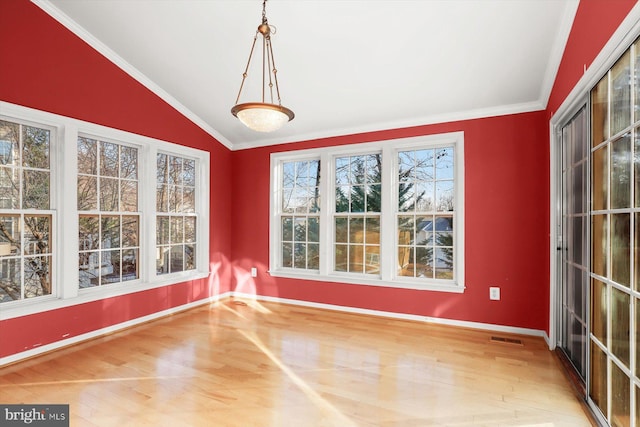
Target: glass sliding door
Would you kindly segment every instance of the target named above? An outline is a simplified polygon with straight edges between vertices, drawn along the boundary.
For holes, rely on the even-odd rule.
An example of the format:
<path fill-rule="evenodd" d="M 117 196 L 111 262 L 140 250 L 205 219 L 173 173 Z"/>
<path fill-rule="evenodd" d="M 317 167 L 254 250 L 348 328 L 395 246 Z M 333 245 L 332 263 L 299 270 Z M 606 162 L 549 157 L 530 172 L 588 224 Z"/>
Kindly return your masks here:
<path fill-rule="evenodd" d="M 561 267 L 560 288 L 560 326 L 559 331 L 560 347 L 584 383 L 586 374 L 588 285 L 589 281 L 589 244 L 588 237 L 589 209 L 588 184 L 589 144 L 586 107 L 582 107 L 572 119 L 562 127 L 561 144 L 561 167 L 562 171 L 561 188 L 561 218 L 560 243 L 558 247 L 558 260 Z"/>
<path fill-rule="evenodd" d="M 591 91 L 591 207 L 590 211 L 591 243 L 589 352 L 590 362 L 587 376 L 589 403 L 610 426 L 640 427 L 640 361 L 638 355 L 640 331 L 640 276 L 638 243 L 640 238 L 640 47 L 637 42 L 630 47 Z"/>

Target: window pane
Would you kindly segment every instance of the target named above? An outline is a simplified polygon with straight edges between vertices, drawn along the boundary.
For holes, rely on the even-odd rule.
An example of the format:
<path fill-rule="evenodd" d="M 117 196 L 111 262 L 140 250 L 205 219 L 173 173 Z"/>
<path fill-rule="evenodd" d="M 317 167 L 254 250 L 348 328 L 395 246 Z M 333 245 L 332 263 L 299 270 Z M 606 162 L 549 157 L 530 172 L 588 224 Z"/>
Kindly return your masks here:
<path fill-rule="evenodd" d="M 122 281 L 134 280 L 138 278 L 138 249 L 127 249 L 122 251 Z"/>
<path fill-rule="evenodd" d="M 308 241 L 311 242 L 319 242 L 319 218 L 315 217 L 309 217 L 308 220 Z"/>
<path fill-rule="evenodd" d="M 618 427 L 629 426 L 631 421 L 630 402 L 630 379 L 612 360 L 611 363 L 612 382 L 611 387 L 612 394 L 611 399 L 611 420 L 612 426 Z"/>
<path fill-rule="evenodd" d="M 611 209 L 631 207 L 631 172 L 632 168 L 631 159 L 631 141 L 630 134 L 626 134 L 621 138 L 611 143 L 611 175 L 610 179 L 611 187 Z"/>
<path fill-rule="evenodd" d="M 414 243 L 415 216 L 409 216 L 403 215 L 398 217 L 398 243 L 401 245 L 410 245 Z"/>
<path fill-rule="evenodd" d="M 348 218 L 344 217 L 335 217 L 335 242 L 340 243 L 344 243 L 348 242 Z"/>
<path fill-rule="evenodd" d="M 184 221 L 182 217 L 171 217 L 170 222 L 171 226 L 170 243 L 184 243 Z"/>
<path fill-rule="evenodd" d="M 2 191 L 0 194 L 0 208 L 5 209 L 18 209 L 20 206 L 20 190 L 19 171 L 16 169 L 0 166 L 0 187 Z"/>
<path fill-rule="evenodd" d="M 380 249 L 378 245 L 365 245 L 365 273 L 370 274 L 376 274 L 380 272 L 380 268 L 379 259 Z"/>
<path fill-rule="evenodd" d="M 366 231 L 365 240 L 367 244 L 372 245 L 370 244 L 378 245 L 380 242 L 380 217 L 366 217 L 365 220 L 365 227 Z"/>
<path fill-rule="evenodd" d="M 50 176 L 49 172 L 29 170 L 23 170 L 23 209 L 49 209 L 49 194 Z"/>
<path fill-rule="evenodd" d="M 635 329 L 636 333 L 635 340 L 636 341 L 635 362 L 636 369 L 635 376 L 640 378 L 640 299 L 636 298 L 634 299 L 635 307 Z M 640 412 L 638 415 L 640 416 Z"/>
<path fill-rule="evenodd" d="M 196 172 L 195 165 L 195 161 L 193 160 L 184 159 L 183 164 L 183 181 L 185 186 L 190 186 L 195 187 L 196 183 L 195 172 Z"/>
<path fill-rule="evenodd" d="M 592 112 L 591 116 L 592 124 L 592 146 L 594 147 L 609 138 L 608 104 L 608 74 L 606 74 L 591 92 L 591 104 Z"/>
<path fill-rule="evenodd" d="M 169 212 L 169 186 L 164 184 L 157 184 L 156 189 L 156 210 L 159 212 Z"/>
<path fill-rule="evenodd" d="M 635 290 L 640 292 L 640 212 L 635 213 L 635 229 L 634 260 L 634 264 Z M 640 349 L 640 346 L 637 348 Z"/>
<path fill-rule="evenodd" d="M 316 270 L 319 269 L 319 244 L 307 244 L 307 268 Z"/>
<path fill-rule="evenodd" d="M 135 247 L 139 246 L 139 241 L 138 237 L 139 229 L 139 218 L 136 216 L 122 216 L 122 233 L 123 247 Z"/>
<path fill-rule="evenodd" d="M 183 159 L 179 157 L 169 156 L 168 167 L 168 184 L 183 185 L 183 178 L 182 169 Z"/>
<path fill-rule="evenodd" d="M 22 158 L 24 167 L 43 169 L 50 169 L 50 164 L 49 154 L 50 148 L 50 132 L 47 130 L 29 126 L 23 126 L 23 149 Z"/>
<path fill-rule="evenodd" d="M 631 121 L 631 78 L 630 55 L 629 49 L 618 61 L 611 70 L 611 126 L 612 130 L 610 134 L 614 135 L 630 125 Z"/>
<path fill-rule="evenodd" d="M 158 216 L 156 219 L 156 244 L 161 245 L 167 244 L 170 242 L 169 237 L 169 217 L 165 216 Z"/>
<path fill-rule="evenodd" d="M 303 242 L 307 240 L 307 224 L 306 217 L 294 217 L 294 240 L 297 242 Z"/>
<path fill-rule="evenodd" d="M 112 248 L 116 248 L 120 247 L 120 218 L 116 216 L 103 216 L 101 220 L 101 231 L 102 239 L 101 248 L 104 249 Z"/>
<path fill-rule="evenodd" d="M 453 180 L 454 176 L 454 160 L 453 156 L 454 152 L 452 146 L 447 148 L 443 148 L 436 150 L 435 168 L 436 172 L 436 179 L 441 180 Z"/>
<path fill-rule="evenodd" d="M 24 298 L 31 298 L 51 294 L 51 256 L 32 256 L 24 258 Z"/>
<path fill-rule="evenodd" d="M 156 266 L 156 270 L 157 274 L 169 274 L 169 269 L 170 261 L 169 263 L 170 246 L 161 246 L 157 247 Z"/>
<path fill-rule="evenodd" d="M 612 334 L 611 341 L 611 350 L 629 369 L 630 363 L 630 296 L 612 286 L 611 322 L 614 326 L 610 329 Z"/>
<path fill-rule="evenodd" d="M 605 416 L 608 412 L 607 403 L 607 356 L 593 341 L 591 344 L 591 357 L 590 388 L 589 393 L 594 402 Z"/>
<path fill-rule="evenodd" d="M 116 283 L 121 281 L 121 273 L 120 269 L 121 265 L 121 254 L 119 250 L 110 250 L 101 252 L 101 285 Z"/>
<path fill-rule="evenodd" d="M 79 137 L 77 142 L 78 168 L 78 173 L 83 174 L 97 175 L 97 141 L 92 139 Z"/>
<path fill-rule="evenodd" d="M 129 147 L 121 146 L 120 178 L 125 179 L 137 180 L 137 149 Z"/>
<path fill-rule="evenodd" d="M 0 165 L 19 165 L 19 133 L 20 125 L 16 123 L 0 120 Z"/>
<path fill-rule="evenodd" d="M 282 259 L 283 267 L 289 268 L 293 266 L 293 244 L 291 243 L 283 243 L 282 248 Z"/>
<path fill-rule="evenodd" d="M 416 249 L 416 268 L 415 277 L 432 278 L 434 277 L 434 272 L 435 272 L 433 260 L 433 248 L 429 247 L 418 246 Z"/>
<path fill-rule="evenodd" d="M 348 246 L 346 245 L 337 244 L 335 247 L 335 265 L 334 267 L 335 271 L 339 271 L 346 272 L 348 265 L 347 259 L 348 261 Z"/>
<path fill-rule="evenodd" d="M 22 279 L 21 275 L 20 258 L 10 258 L 0 257 L 0 302 L 7 302 L 22 299 L 21 284 Z"/>
<path fill-rule="evenodd" d="M 99 209 L 102 211 L 118 211 L 119 205 L 119 198 L 118 179 L 106 178 L 99 178 L 100 192 L 100 204 Z"/>
<path fill-rule="evenodd" d="M 51 216 L 36 216 L 24 215 L 24 222 L 25 226 L 24 235 L 24 255 L 46 254 L 51 253 L 50 240 Z"/>
<path fill-rule="evenodd" d="M 78 210 L 97 210 L 97 178 L 88 176 L 78 176 L 77 181 L 77 200 Z"/>
<path fill-rule="evenodd" d="M 306 243 L 294 243 L 294 268 L 306 268 L 306 261 L 307 257 L 306 248 Z"/>
<path fill-rule="evenodd" d="M 436 184 L 436 210 L 442 212 L 453 211 L 454 207 L 454 185 L 453 181 L 437 181 Z"/>
<path fill-rule="evenodd" d="M 285 241 L 293 241 L 293 218 L 291 217 L 284 217 L 281 219 L 282 225 L 282 240 Z"/>
<path fill-rule="evenodd" d="M 195 187 L 184 187 L 183 192 L 183 202 L 181 211 L 187 213 L 195 213 Z"/>
<path fill-rule="evenodd" d="M 79 221 L 79 248 L 81 251 L 99 249 L 99 244 L 100 240 L 99 233 L 99 224 L 97 216 L 80 216 Z"/>
<path fill-rule="evenodd" d="M 415 257 L 414 248 L 410 246 L 406 247 L 398 247 L 398 275 L 403 276 L 414 277 L 415 271 Z"/>
<path fill-rule="evenodd" d="M 630 254 L 630 240 L 631 236 L 630 225 L 630 214 L 612 214 L 611 217 L 611 278 L 618 283 L 626 286 L 630 286 L 630 273 L 631 263 Z"/>
<path fill-rule="evenodd" d="M 349 223 L 349 243 L 364 243 L 364 218 L 350 218 Z"/>
<path fill-rule="evenodd" d="M 156 173 L 156 182 L 159 184 L 166 184 L 168 181 L 168 160 L 166 154 L 157 154 Z"/>
<path fill-rule="evenodd" d="M 20 232 L 21 228 L 20 223 L 20 215 L 0 215 L 0 258 L 10 256 L 15 256 L 20 254 L 21 237 Z M 0 270 L 0 279 L 2 276 L 4 270 Z"/>
<path fill-rule="evenodd" d="M 636 128 L 635 135 L 634 160 L 634 169 L 635 177 L 634 181 L 635 187 L 635 207 L 640 207 L 640 128 Z M 638 87 L 637 90 L 640 90 Z M 639 72 L 640 75 L 640 69 Z"/>
<path fill-rule="evenodd" d="M 602 344 L 607 345 L 607 323 L 608 301 L 607 286 L 602 282 L 596 279 L 592 279 L 591 299 L 592 303 L 591 310 L 591 332 Z"/>
<path fill-rule="evenodd" d="M 607 267 L 607 250 L 608 246 L 607 241 L 608 230 L 607 223 L 607 215 L 593 215 L 592 219 L 593 223 L 592 236 L 592 271 L 596 274 L 606 277 Z"/>
<path fill-rule="evenodd" d="M 121 184 L 121 201 L 120 205 L 122 211 L 134 212 L 138 210 L 138 187 L 136 181 L 126 181 L 124 180 L 120 182 Z"/>
<path fill-rule="evenodd" d="M 100 168 L 99 175 L 104 176 L 114 177 L 118 177 L 118 168 L 119 170 L 118 160 L 119 156 L 118 149 L 119 146 L 113 143 L 101 142 L 100 145 Z"/>
<path fill-rule="evenodd" d="M 170 254 L 170 271 L 171 273 L 175 272 L 179 272 L 184 270 L 184 250 L 182 245 L 176 245 L 171 247 Z"/>
<path fill-rule="evenodd" d="M 362 273 L 364 270 L 364 245 L 349 245 L 349 265 L 348 270 L 349 272 Z"/>
<path fill-rule="evenodd" d="M 402 181 L 398 187 L 398 210 L 401 212 L 413 212 L 416 208 L 416 186 L 415 182 L 402 183 Z"/>
<path fill-rule="evenodd" d="M 453 252 L 452 248 L 435 248 L 435 277 L 439 279 L 445 279 L 449 280 L 453 279 Z"/>
<path fill-rule="evenodd" d="M 195 257 L 196 251 L 196 246 L 195 244 L 191 244 L 189 245 L 185 245 L 185 252 L 184 256 L 185 264 L 185 270 L 192 270 L 196 268 L 196 261 Z"/>
<path fill-rule="evenodd" d="M 185 217 L 184 221 L 185 231 L 185 242 L 190 243 L 192 243 L 196 241 L 196 218 L 194 217 Z"/>

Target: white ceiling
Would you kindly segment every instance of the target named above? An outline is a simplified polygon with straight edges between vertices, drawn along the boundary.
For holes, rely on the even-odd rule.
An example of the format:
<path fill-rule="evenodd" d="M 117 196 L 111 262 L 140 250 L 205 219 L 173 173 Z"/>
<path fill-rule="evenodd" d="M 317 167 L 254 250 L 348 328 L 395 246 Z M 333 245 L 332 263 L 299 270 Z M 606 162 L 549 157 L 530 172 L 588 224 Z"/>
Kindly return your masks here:
<path fill-rule="evenodd" d="M 262 0 L 34 0 L 37 4 L 228 147 L 238 149 L 331 136 L 535 110 L 545 108 L 579 0 L 268 0 L 267 17 L 277 31 L 272 37 L 283 105 L 295 111 L 296 118 L 279 131 L 266 134 L 249 131 L 231 114 L 256 28 L 261 20 Z M 241 102 L 258 101 L 258 90 L 244 89 Z M 248 80 L 257 87 L 259 76 L 250 74 Z"/>

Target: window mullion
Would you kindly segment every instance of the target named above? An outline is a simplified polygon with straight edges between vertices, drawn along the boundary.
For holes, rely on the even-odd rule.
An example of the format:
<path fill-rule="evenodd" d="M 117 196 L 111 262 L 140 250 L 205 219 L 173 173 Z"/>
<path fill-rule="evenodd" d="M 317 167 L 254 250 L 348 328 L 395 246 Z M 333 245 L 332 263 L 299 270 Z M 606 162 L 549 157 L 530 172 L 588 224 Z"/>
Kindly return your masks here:
<path fill-rule="evenodd" d="M 140 258 L 143 262 L 139 271 L 140 279 L 145 282 L 155 279 L 156 275 L 156 175 L 157 164 L 156 162 L 157 152 L 157 148 L 152 146 L 146 146 L 140 150 L 141 154 L 139 165 L 140 188 L 151 189 L 153 191 L 141 191 L 139 194 L 139 202 L 138 210 L 140 214 Z"/>
<path fill-rule="evenodd" d="M 333 220 L 333 207 L 335 203 L 335 173 L 332 167 L 330 154 L 327 152 L 323 152 L 320 158 L 321 166 L 321 177 L 319 187 L 319 192 L 321 196 L 320 218 L 319 225 L 320 254 L 319 273 L 322 275 L 329 275 L 332 270 L 334 255 L 332 235 L 334 235 Z"/>
<path fill-rule="evenodd" d="M 380 236 L 380 253 L 382 254 L 380 258 L 380 269 L 381 279 L 387 281 L 393 280 L 394 276 L 394 266 L 396 265 L 395 234 L 395 212 L 394 199 L 396 182 L 397 170 L 394 160 L 395 151 L 392 147 L 386 146 L 382 148 L 382 163 L 381 190 Z"/>
<path fill-rule="evenodd" d="M 79 233 L 77 201 L 77 147 L 78 127 L 70 123 L 64 127 L 64 132 L 58 137 L 59 147 L 53 154 L 60 157 L 51 159 L 52 164 L 64 165 L 56 170 L 57 176 L 52 176 L 56 184 L 57 196 L 54 200 L 57 213 L 56 224 L 56 236 L 53 237 L 57 248 L 54 252 L 53 258 L 54 266 L 59 269 L 56 275 L 60 297 L 64 299 L 72 298 L 78 295 Z"/>

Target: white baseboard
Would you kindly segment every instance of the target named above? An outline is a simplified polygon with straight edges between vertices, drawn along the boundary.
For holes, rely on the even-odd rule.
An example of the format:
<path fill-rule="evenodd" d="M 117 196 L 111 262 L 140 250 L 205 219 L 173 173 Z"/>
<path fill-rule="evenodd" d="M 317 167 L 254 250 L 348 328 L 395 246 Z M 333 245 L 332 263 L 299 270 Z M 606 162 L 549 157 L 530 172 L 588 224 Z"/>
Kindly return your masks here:
<path fill-rule="evenodd" d="M 440 318 L 418 315 L 359 308 L 312 302 L 307 301 L 242 293 L 240 292 L 232 292 L 232 297 L 262 301 L 291 304 L 301 306 L 326 309 L 345 312 L 377 316 L 406 320 L 411 320 L 429 323 L 469 328 L 506 333 L 542 337 L 549 345 L 549 338 L 546 331 L 541 330 L 508 326 L 477 322 Z"/>
<path fill-rule="evenodd" d="M 124 322 L 58 341 L 48 344 L 36 347 L 25 351 L 0 358 L 0 367 L 10 364 L 45 353 L 98 337 L 160 318 L 194 308 L 203 305 L 213 303 L 232 296 L 232 292 L 226 292 L 221 294 L 189 303 Z"/>
<path fill-rule="evenodd" d="M 203 305 L 213 303 L 231 297 L 288 304 L 360 314 L 377 316 L 453 326 L 508 333 L 542 337 L 551 348 L 549 337 L 545 331 L 525 328 L 433 317 L 352 307 L 267 296 L 228 291 L 224 293 L 138 318 L 59 341 L 0 358 L 0 367 L 65 347 L 147 322 L 166 316 L 174 314 Z"/>

